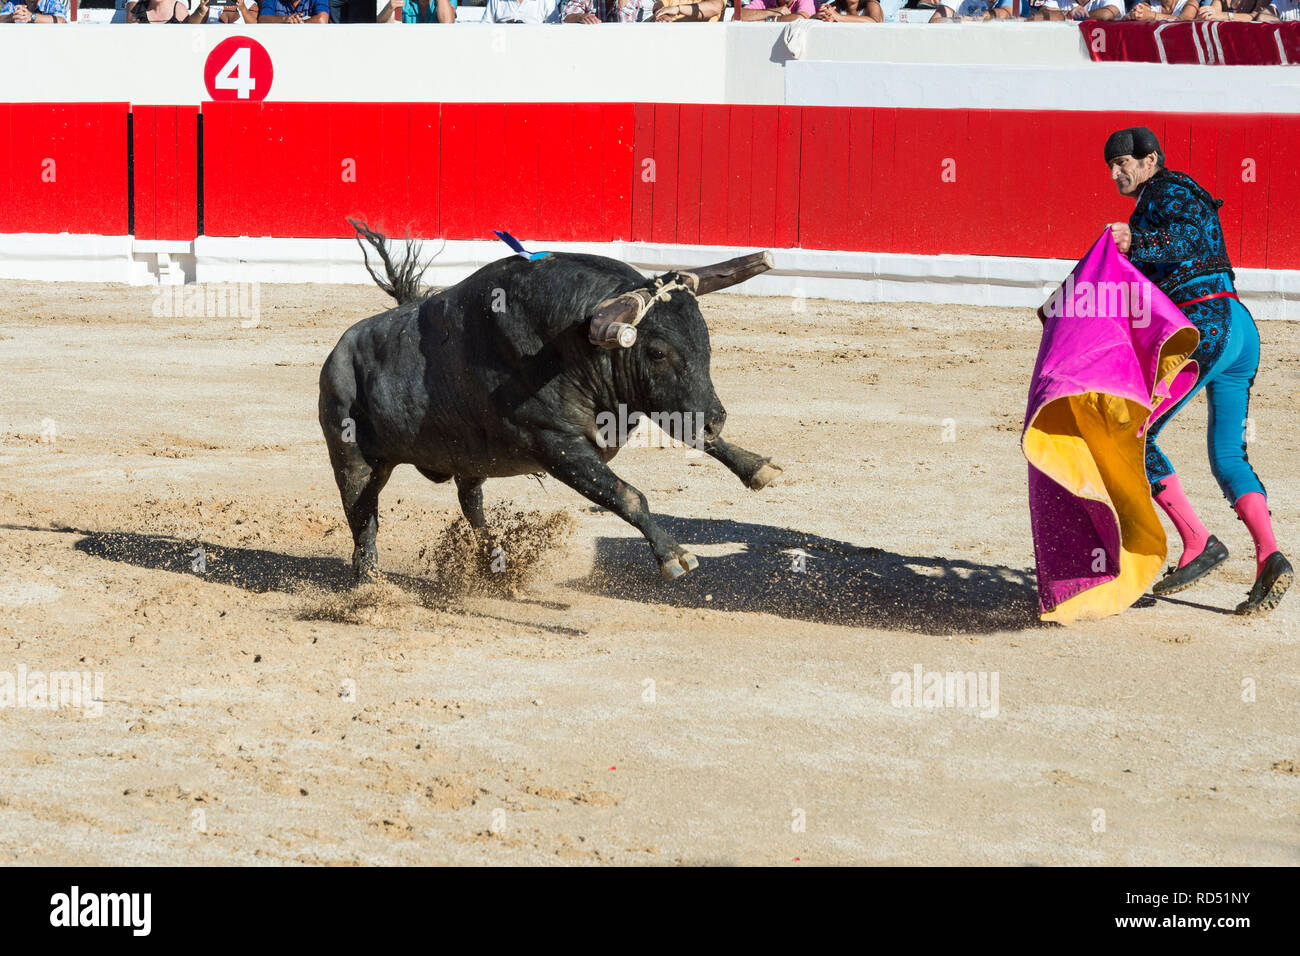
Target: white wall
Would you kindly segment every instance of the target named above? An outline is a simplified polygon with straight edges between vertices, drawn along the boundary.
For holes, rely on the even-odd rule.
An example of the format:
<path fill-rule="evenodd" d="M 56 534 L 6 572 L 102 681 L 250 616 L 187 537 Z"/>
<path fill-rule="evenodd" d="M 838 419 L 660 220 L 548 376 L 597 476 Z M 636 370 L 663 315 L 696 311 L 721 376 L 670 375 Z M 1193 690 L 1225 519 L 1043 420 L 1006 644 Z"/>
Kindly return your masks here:
<path fill-rule="evenodd" d="M 726 101 L 727 30 L 748 29 L 777 36 L 779 29 L 761 24 L 671 26 L 654 24 L 546 25 L 465 24 L 451 27 L 402 28 L 385 23 L 292 28 L 284 25 L 197 25 L 148 30 L 113 24 L 81 24 L 45 29 L 0 29 L 0 59 L 6 78 L 33 77 L 40 81 L 3 83 L 0 102 L 79 102 L 128 101 L 138 104 L 198 104 L 208 98 L 202 73 L 208 52 L 228 35 L 251 35 L 269 51 L 275 73 L 269 99 L 283 101 L 437 101 L 602 102 L 649 101 L 713 103 Z M 764 88 L 776 103 L 783 94 L 779 63 L 752 65 L 771 74 Z"/>
<path fill-rule="evenodd" d="M 1129 63 L 1080 63 L 1065 65 L 1007 65 L 984 67 L 956 64 L 813 60 L 807 58 L 787 64 L 784 74 L 784 99 L 787 104 L 858 107 L 1007 109 L 1166 111 L 1208 113 L 1300 113 L 1300 68 L 1281 66 L 1214 66 Z"/>
<path fill-rule="evenodd" d="M 40 82 L 3 84 L 0 102 L 65 102 L 126 101 L 142 104 L 198 104 L 207 98 L 202 70 L 208 52 L 227 35 L 250 35 L 268 49 L 276 73 L 269 99 L 284 101 L 559 101 L 783 104 L 788 95 L 785 64 L 791 57 L 782 38 L 787 25 L 755 23 L 700 24 L 496 25 L 468 22 L 448 28 L 366 24 L 295 28 L 282 25 L 198 25 L 146 31 L 96 22 L 36 30 L 0 29 L 0 62 L 7 77 L 40 77 Z M 806 33 L 803 60 L 840 60 L 857 84 L 865 75 L 850 72 L 871 63 L 986 63 L 983 73 L 1072 62 L 1089 69 L 1077 28 L 1071 24 L 851 25 L 805 21 L 797 26 Z M 794 89 L 801 103 L 817 98 L 825 84 L 818 78 Z M 1062 103 L 1077 97 L 1077 89 L 1054 91 Z M 964 82 L 950 84 L 958 94 Z"/>
<path fill-rule="evenodd" d="M 1300 112 L 1300 68 L 1091 63 L 1076 25 L 1068 23 L 829 24 L 811 20 L 792 25 L 799 39 L 786 43 L 787 25 L 755 23 L 699 24 L 499 25 L 471 22 L 450 27 L 364 24 L 295 29 L 280 25 L 207 25 L 147 31 L 100 23 L 36 30 L 0 29 L 0 58 L 6 76 L 39 76 L 39 83 L 5 83 L 0 102 L 63 102 L 128 101 L 140 104 L 197 104 L 207 99 L 202 73 L 208 52 L 223 39 L 234 34 L 250 35 L 269 50 L 275 75 L 269 99 L 281 101 L 382 101 L 649 102 L 1102 110 L 1160 109 L 1201 112 Z"/>

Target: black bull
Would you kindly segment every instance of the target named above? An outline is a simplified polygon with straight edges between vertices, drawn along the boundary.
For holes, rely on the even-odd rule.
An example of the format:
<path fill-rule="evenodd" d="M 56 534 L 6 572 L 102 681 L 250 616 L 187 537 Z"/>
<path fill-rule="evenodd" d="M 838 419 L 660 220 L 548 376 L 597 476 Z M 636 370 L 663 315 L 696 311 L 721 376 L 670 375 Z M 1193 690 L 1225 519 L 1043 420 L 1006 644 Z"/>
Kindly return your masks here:
<path fill-rule="evenodd" d="M 672 272 L 648 281 L 625 263 L 594 255 L 555 253 L 531 261 L 515 255 L 495 262 L 434 296 L 421 298 L 413 256 L 395 265 L 383 236 L 357 226 L 381 255 L 389 280 L 375 279 L 401 304 L 348 328 L 323 365 L 318 413 L 354 542 L 353 567 L 359 580 L 377 572 L 378 498 L 394 467 L 407 462 L 433 482 L 455 479 L 461 509 L 474 530 L 485 528 L 482 488 L 485 479 L 545 472 L 629 522 L 645 536 L 666 578 L 672 579 L 698 566 L 698 560 L 658 526 L 641 491 L 621 480 L 607 465 L 619 448 L 602 434 L 599 422 L 626 421 L 641 412 L 667 424 L 673 438 L 694 443 L 757 491 L 782 472 L 780 466 L 719 437 L 726 415 L 710 379 L 710 339 L 695 296 L 734 284 L 771 267 L 767 252 L 690 272 Z M 690 434 L 693 421 L 703 421 L 703 435 Z"/>

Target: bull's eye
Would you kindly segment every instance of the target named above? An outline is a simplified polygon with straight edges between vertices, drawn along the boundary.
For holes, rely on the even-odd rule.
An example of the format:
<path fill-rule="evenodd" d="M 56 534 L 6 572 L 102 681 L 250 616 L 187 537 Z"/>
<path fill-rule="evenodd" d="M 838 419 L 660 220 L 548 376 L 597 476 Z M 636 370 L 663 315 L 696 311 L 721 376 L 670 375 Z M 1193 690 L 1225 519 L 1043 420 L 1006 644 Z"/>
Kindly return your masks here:
<path fill-rule="evenodd" d="M 662 349 L 656 348 L 651 348 L 649 354 L 652 361 L 660 362 L 666 360 L 666 354 Z"/>

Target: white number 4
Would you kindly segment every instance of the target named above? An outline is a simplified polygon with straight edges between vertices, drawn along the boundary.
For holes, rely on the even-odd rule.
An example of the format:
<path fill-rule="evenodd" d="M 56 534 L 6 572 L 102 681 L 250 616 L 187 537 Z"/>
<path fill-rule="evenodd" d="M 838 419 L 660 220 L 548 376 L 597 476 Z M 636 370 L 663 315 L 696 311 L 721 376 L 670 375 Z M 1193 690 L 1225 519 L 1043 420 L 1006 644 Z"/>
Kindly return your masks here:
<path fill-rule="evenodd" d="M 240 47 L 222 69 L 217 73 L 214 84 L 217 89 L 226 90 L 236 90 L 239 99 L 248 99 L 257 82 L 251 74 L 250 58 L 251 50 L 247 47 Z"/>

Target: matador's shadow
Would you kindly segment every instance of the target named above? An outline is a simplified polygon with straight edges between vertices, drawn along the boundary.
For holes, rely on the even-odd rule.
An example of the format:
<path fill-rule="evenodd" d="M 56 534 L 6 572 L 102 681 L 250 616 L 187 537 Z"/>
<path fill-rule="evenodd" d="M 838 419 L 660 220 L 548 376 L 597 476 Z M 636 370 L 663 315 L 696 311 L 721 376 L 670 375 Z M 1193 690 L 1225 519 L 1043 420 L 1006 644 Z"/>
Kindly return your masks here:
<path fill-rule="evenodd" d="M 789 529 L 722 519 L 684 519 L 656 514 L 656 520 L 686 548 L 699 547 L 700 567 L 673 582 L 663 581 L 642 537 L 598 538 L 592 573 L 567 585 L 597 595 L 681 607 L 768 613 L 784 618 L 858 627 L 910 631 L 933 634 L 984 633 L 1040 627 L 1034 572 L 940 557 L 908 556 Z M 711 554 L 713 545 L 736 545 L 737 549 L 724 554 Z"/>

